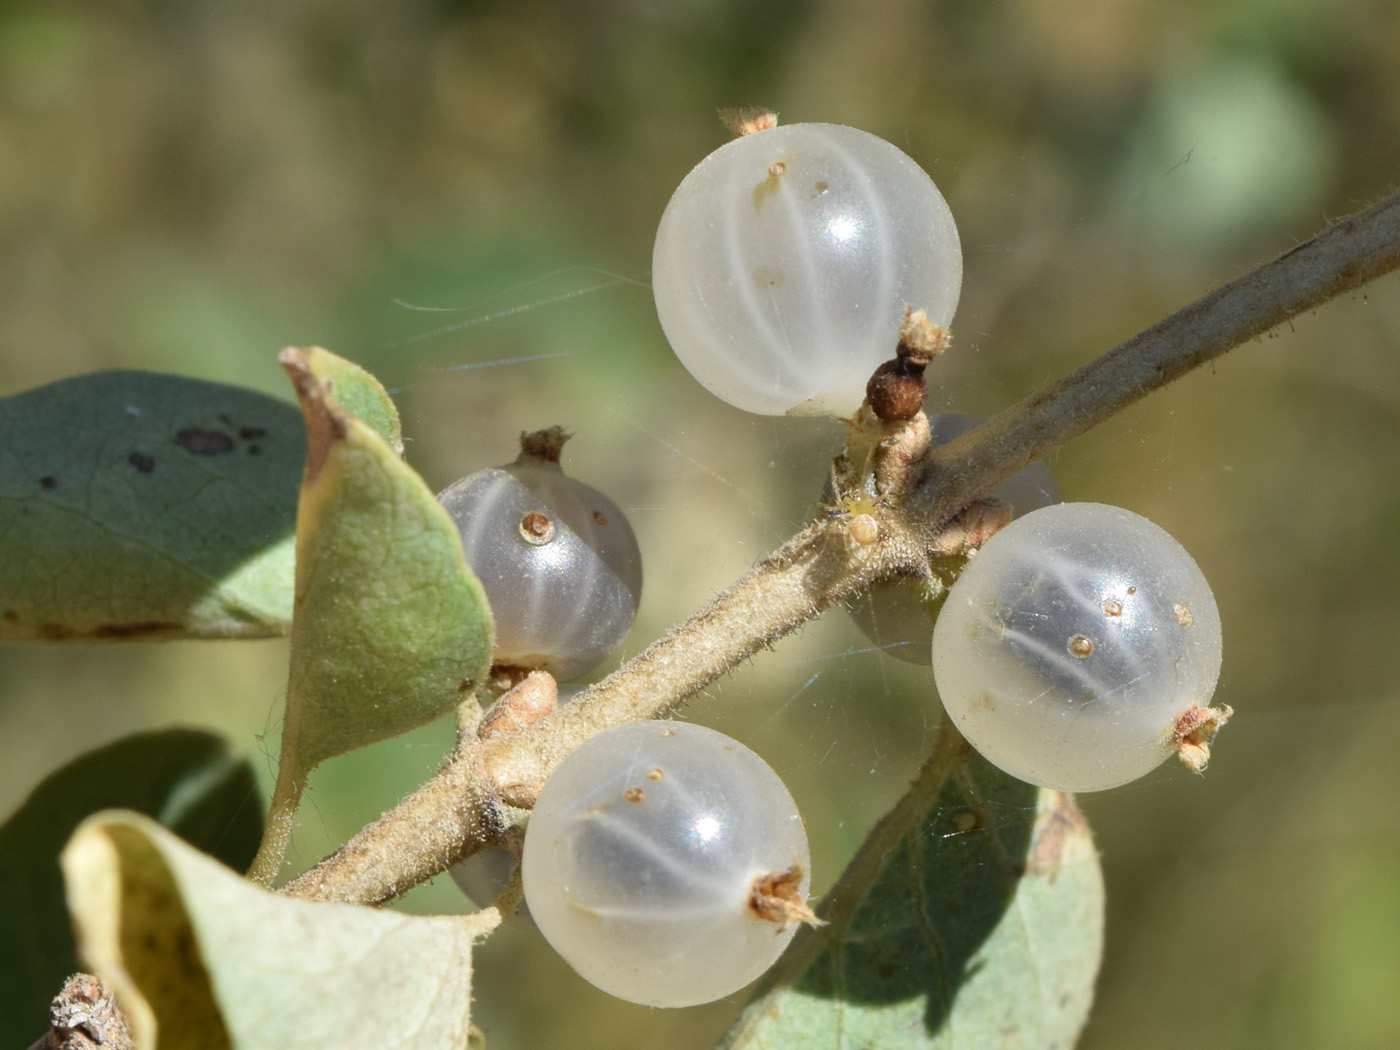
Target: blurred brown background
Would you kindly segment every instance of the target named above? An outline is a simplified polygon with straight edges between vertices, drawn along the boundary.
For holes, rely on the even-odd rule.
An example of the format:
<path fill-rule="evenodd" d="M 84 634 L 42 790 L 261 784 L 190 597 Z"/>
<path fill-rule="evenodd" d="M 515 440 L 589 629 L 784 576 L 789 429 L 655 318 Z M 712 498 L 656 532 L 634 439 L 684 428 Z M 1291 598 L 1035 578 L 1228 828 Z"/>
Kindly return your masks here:
<path fill-rule="evenodd" d="M 933 174 L 959 219 L 967 266 L 954 350 L 940 364 L 929 406 L 989 414 L 1392 188 L 1400 159 L 1400 9 L 1382 0 L 1250 0 L 1225 4 L 1064 0 L 782 0 L 596 0 L 592 3 L 290 0 L 27 3 L 0 2 L 0 396 L 88 369 L 122 367 L 180 371 L 290 395 L 273 357 L 283 344 L 321 343 L 372 368 L 401 394 L 412 460 L 434 486 L 512 457 L 517 432 L 559 422 L 577 433 L 565 466 L 624 505 L 641 537 L 650 582 L 630 652 L 736 577 L 812 513 L 838 432 L 831 423 L 752 419 L 709 398 L 671 359 L 645 289 L 655 222 L 680 177 L 724 138 L 715 107 L 763 102 L 786 119 L 851 123 L 894 141 Z M 1393 1048 L 1400 1038 L 1400 462 L 1400 279 L 1391 277 L 1232 354 L 1063 449 L 1051 464 L 1068 498 L 1116 503 L 1153 518 L 1190 549 L 1214 585 L 1226 628 L 1221 698 L 1238 710 L 1204 779 L 1167 766 L 1133 786 L 1081 800 L 1096 828 L 1110 891 L 1107 958 L 1084 1048 Z M 823 887 L 911 774 L 938 718 L 929 674 L 876 652 L 836 613 L 720 683 L 686 713 L 742 737 L 785 775 L 808 819 Z M 222 728 L 269 773 L 286 664 L 282 643 L 0 650 L 0 812 L 51 765 L 136 728 L 179 722 Z M 581 983 L 532 935 L 508 929 L 479 953 L 478 1016 L 492 1048 L 709 1046 L 736 1004 L 677 1014 L 620 1005 Z M 308 864 L 435 769 L 451 734 L 441 725 L 331 763 L 317 776 L 295 848 Z M 467 907 L 448 879 L 409 900 L 424 911 Z"/>

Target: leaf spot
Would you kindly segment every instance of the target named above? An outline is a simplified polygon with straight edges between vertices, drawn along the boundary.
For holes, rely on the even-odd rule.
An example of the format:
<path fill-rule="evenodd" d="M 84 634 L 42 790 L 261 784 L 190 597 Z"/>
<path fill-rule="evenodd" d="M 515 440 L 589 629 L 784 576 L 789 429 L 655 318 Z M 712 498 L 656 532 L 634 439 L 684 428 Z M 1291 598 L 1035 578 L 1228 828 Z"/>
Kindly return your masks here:
<path fill-rule="evenodd" d="M 133 452 L 129 455 L 128 460 L 133 467 L 143 474 L 149 474 L 153 471 L 155 464 L 155 460 L 151 457 L 139 452 Z"/>
<path fill-rule="evenodd" d="M 227 453 L 234 448 L 233 439 L 221 431 L 195 428 L 186 428 L 178 432 L 175 438 L 175 443 L 193 455 L 213 455 Z"/>

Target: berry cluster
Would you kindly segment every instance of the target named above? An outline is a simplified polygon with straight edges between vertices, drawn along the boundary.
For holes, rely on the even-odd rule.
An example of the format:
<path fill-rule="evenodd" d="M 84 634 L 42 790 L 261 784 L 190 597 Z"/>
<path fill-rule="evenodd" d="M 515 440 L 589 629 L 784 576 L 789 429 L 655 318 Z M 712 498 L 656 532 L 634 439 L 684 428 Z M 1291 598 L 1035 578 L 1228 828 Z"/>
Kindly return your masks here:
<path fill-rule="evenodd" d="M 961 286 L 961 251 L 950 210 L 928 175 L 894 146 L 853 128 L 816 124 L 752 130 L 707 157 L 680 183 L 661 220 L 652 262 L 657 313 L 676 354 L 697 379 L 722 399 L 751 412 L 837 415 L 847 421 L 852 441 L 872 461 L 899 430 L 922 422 L 923 369 L 943 348 Z M 934 681 L 950 721 L 989 761 L 1026 782 L 1075 792 L 1109 788 L 1144 775 L 1173 753 L 1201 769 L 1210 736 L 1231 712 L 1207 708 L 1221 665 L 1220 620 L 1210 588 L 1190 556 L 1163 530 L 1128 511 L 1096 504 L 1062 504 L 1047 468 L 1037 463 L 982 497 L 1009 525 L 949 556 L 931 554 L 925 572 L 878 582 L 853 612 L 863 632 L 899 657 L 933 665 Z M 817 921 L 807 907 L 808 849 L 801 817 L 777 774 L 748 748 L 711 730 L 680 722 L 646 722 L 619 727 L 592 738 L 559 765 L 540 793 L 525 836 L 521 868 L 525 901 L 542 934 L 586 979 L 617 996 L 657 1007 L 690 1005 L 729 995 L 763 972 L 781 953 L 799 921 Z M 532 435 L 515 464 L 466 477 L 441 494 L 497 616 L 497 666 L 574 678 L 599 662 L 624 637 L 637 607 L 642 572 L 636 543 L 621 511 L 596 491 L 564 477 L 558 465 L 559 432 Z M 854 543 L 868 547 L 883 541 L 877 514 L 897 508 L 905 490 L 886 487 L 867 464 L 837 503 Z M 930 420 L 925 447 L 951 441 L 978 422 L 951 414 Z"/>

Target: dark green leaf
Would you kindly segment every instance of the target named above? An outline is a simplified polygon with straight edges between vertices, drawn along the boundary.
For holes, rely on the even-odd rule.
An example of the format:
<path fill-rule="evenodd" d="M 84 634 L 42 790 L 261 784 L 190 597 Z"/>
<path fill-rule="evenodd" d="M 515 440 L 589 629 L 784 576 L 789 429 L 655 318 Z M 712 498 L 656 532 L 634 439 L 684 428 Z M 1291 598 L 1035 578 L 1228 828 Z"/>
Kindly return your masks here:
<path fill-rule="evenodd" d="M 725 1045 L 733 1050 L 905 1050 L 987 1048 L 1002 1050 L 1049 1050 L 1072 1047 L 1087 1016 L 1101 952 L 1103 896 L 1101 874 L 1087 825 L 1069 795 L 1033 788 L 1009 777 L 975 757 L 950 779 L 920 827 L 910 830 L 863 893 L 846 923 L 811 935 L 826 939 L 814 962 L 789 986 L 779 982 L 747 1007 Z"/>
<path fill-rule="evenodd" d="M 260 838 L 262 807 L 251 766 L 217 735 L 188 729 L 173 729 L 134 735 L 78 757 L 43 780 L 0 828 L 0 973 L 0 1047 L 26 1047 L 47 1028 L 48 1005 L 66 977 L 77 969 L 57 856 L 75 827 L 89 814 L 115 806 L 150 815 L 200 849 L 241 870 L 250 863 Z"/>
<path fill-rule="evenodd" d="M 296 495 L 305 457 L 304 431 L 295 407 L 248 390 L 181 377 L 141 372 L 102 372 L 72 378 L 0 400 L 0 641 L 105 641 L 167 637 L 256 637 L 285 633 L 291 616 Z"/>

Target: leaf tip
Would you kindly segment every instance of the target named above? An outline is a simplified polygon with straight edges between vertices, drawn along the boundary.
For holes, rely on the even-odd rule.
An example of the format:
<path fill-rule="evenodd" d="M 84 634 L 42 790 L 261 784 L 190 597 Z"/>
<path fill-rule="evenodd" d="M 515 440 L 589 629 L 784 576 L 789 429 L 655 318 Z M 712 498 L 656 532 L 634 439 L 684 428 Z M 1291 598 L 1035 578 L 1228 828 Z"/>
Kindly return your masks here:
<path fill-rule="evenodd" d="M 279 363 L 289 374 L 301 405 L 306 424 L 308 451 L 306 470 L 306 482 L 314 481 L 324 465 L 333 444 L 344 439 L 348 428 L 347 417 L 333 397 L 333 382 L 321 376 L 316 366 L 316 359 L 327 352 L 319 347 L 301 348 L 287 347 L 278 354 Z"/>

